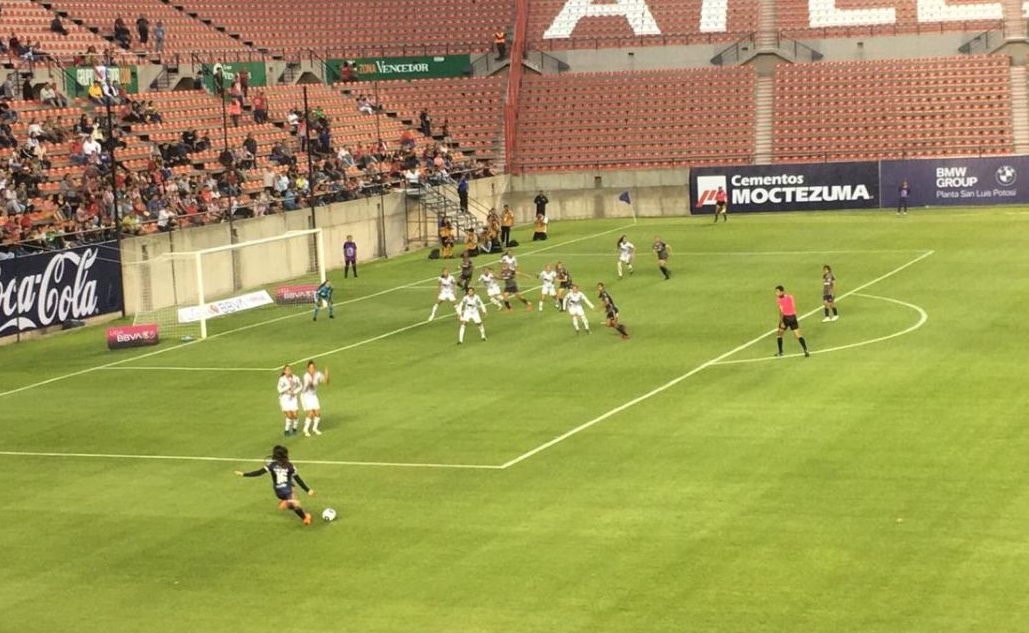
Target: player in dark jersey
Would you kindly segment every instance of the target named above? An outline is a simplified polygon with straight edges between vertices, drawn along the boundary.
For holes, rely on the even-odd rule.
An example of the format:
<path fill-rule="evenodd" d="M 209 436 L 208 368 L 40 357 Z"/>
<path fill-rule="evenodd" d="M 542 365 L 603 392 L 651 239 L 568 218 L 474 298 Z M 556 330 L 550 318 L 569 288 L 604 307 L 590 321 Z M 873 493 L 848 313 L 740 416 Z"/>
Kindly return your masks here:
<path fill-rule="evenodd" d="M 517 270 L 506 265 L 501 270 L 500 276 L 504 283 L 503 288 L 502 300 L 507 310 L 511 312 L 512 308 L 508 298 L 513 295 L 521 301 L 526 307 L 529 312 L 533 310 L 532 302 L 524 298 L 519 289 L 517 282 Z"/>
<path fill-rule="evenodd" d="M 670 279 L 670 272 L 667 267 L 667 262 L 669 255 L 670 248 L 659 236 L 655 236 L 653 246 L 653 250 L 657 257 L 659 267 L 666 280 Z"/>
<path fill-rule="evenodd" d="M 602 305 L 606 315 L 607 321 L 607 325 L 618 331 L 623 340 L 629 339 L 629 335 L 625 326 L 619 323 L 619 313 L 617 307 L 610 294 L 606 289 L 603 283 L 597 283 L 598 297 Z"/>
<path fill-rule="evenodd" d="M 235 471 L 236 475 L 244 477 L 258 477 L 270 472 L 272 478 L 273 490 L 279 501 L 278 506 L 280 510 L 290 509 L 303 521 L 304 525 L 311 525 L 311 514 L 305 512 L 296 496 L 293 486 L 294 481 L 310 496 L 314 496 L 314 492 L 299 475 L 289 458 L 288 448 L 281 445 L 277 445 L 273 448 L 271 460 L 260 469 L 248 472 Z"/>
<path fill-rule="evenodd" d="M 565 266 L 561 261 L 557 261 L 555 265 L 556 279 L 558 284 L 557 297 L 557 301 L 559 306 L 559 310 L 564 311 L 564 297 L 570 290 L 573 284 L 570 274 Z"/>
<path fill-rule="evenodd" d="M 327 280 L 319 285 L 315 292 L 315 304 L 313 316 L 313 320 L 317 321 L 318 315 L 320 310 L 323 305 L 327 307 L 330 319 L 334 318 L 334 308 L 332 300 L 333 288 L 332 283 Z"/>
<path fill-rule="evenodd" d="M 474 270 L 474 264 L 471 259 L 469 253 L 466 251 L 462 256 L 462 260 L 460 264 L 460 274 L 458 284 L 466 293 L 472 281 Z"/>
<path fill-rule="evenodd" d="M 834 296 L 835 298 L 835 283 L 836 279 L 829 265 L 824 265 L 822 278 L 823 288 L 823 309 L 824 315 L 823 322 L 838 321 L 838 311 L 835 305 Z M 830 317 L 830 309 L 832 313 Z"/>

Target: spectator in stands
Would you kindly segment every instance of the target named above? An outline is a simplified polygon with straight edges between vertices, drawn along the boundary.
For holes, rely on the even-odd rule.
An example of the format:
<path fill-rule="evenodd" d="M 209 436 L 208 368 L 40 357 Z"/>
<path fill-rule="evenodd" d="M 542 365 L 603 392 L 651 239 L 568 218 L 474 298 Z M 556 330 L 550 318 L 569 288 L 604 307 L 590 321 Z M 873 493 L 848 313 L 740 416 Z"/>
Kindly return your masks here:
<path fill-rule="evenodd" d="M 118 94 L 118 87 L 114 83 L 106 82 L 101 85 L 102 93 L 102 99 L 101 103 L 104 104 L 116 105 L 120 103 L 120 100 Z"/>
<path fill-rule="evenodd" d="M 90 86 L 87 91 L 87 95 L 90 101 L 97 105 L 104 105 L 104 92 L 99 80 L 95 80 Z"/>
<path fill-rule="evenodd" d="M 216 64 L 214 67 L 213 81 L 215 93 L 220 96 L 224 97 L 225 89 L 225 76 L 221 64 Z"/>
<path fill-rule="evenodd" d="M 240 122 L 240 118 L 242 114 L 242 100 L 234 98 L 230 100 L 227 111 L 234 127 L 239 127 Z"/>
<path fill-rule="evenodd" d="M 14 74 L 9 72 L 1 86 L 0 84 L 0 100 L 7 101 L 14 100 L 15 96 L 14 81 Z"/>
<path fill-rule="evenodd" d="M 250 77 L 248 70 L 242 67 L 236 75 L 244 100 L 248 98 L 248 93 Z"/>
<path fill-rule="evenodd" d="M 159 53 L 163 52 L 166 35 L 166 31 L 165 26 L 162 20 L 158 20 L 155 24 L 154 33 L 155 47 L 155 51 Z"/>
<path fill-rule="evenodd" d="M 21 90 L 22 94 L 22 99 L 26 101 L 33 101 L 35 98 L 33 86 L 32 81 L 32 75 L 29 75 L 24 79 Z"/>
<path fill-rule="evenodd" d="M 50 24 L 50 31 L 59 34 L 63 36 L 67 36 L 70 34 L 64 26 L 59 16 L 55 14 L 53 19 Z"/>
<path fill-rule="evenodd" d="M 422 135 L 426 137 L 431 137 L 431 118 L 427 111 L 424 107 L 419 114 L 419 125 Z"/>
<path fill-rule="evenodd" d="M 534 199 L 534 203 L 536 207 L 536 211 L 537 215 L 546 215 L 546 207 L 549 202 L 549 200 L 541 189 L 538 194 Z"/>
<path fill-rule="evenodd" d="M 462 174 L 457 186 L 457 190 L 459 199 L 461 213 L 469 213 L 469 186 L 468 175 L 466 174 Z"/>
<path fill-rule="evenodd" d="M 14 135 L 11 127 L 8 122 L 0 122 L 0 148 L 9 148 L 17 146 L 17 141 Z"/>
<path fill-rule="evenodd" d="M 446 141 L 450 138 L 449 123 L 448 118 L 445 118 L 441 126 L 441 134 L 442 138 Z"/>
<path fill-rule="evenodd" d="M 258 124 L 265 124 L 268 120 L 267 99 L 262 91 L 257 91 L 252 102 L 253 116 L 254 122 Z"/>
<path fill-rule="evenodd" d="M 494 42 L 497 53 L 497 59 L 501 60 L 505 58 L 507 53 L 506 46 L 506 33 L 503 28 L 499 28 L 494 35 Z"/>
<path fill-rule="evenodd" d="M 144 15 L 140 15 L 135 22 L 140 44 L 144 47 L 148 45 L 149 39 L 150 26 L 149 21 Z"/>
<path fill-rule="evenodd" d="M 242 145 L 252 156 L 256 156 L 258 152 L 258 145 L 253 133 L 248 133 Z"/>
<path fill-rule="evenodd" d="M 144 123 L 163 123 L 163 118 L 157 110 L 153 101 L 147 101 L 144 108 Z"/>
<path fill-rule="evenodd" d="M 130 48 L 131 40 L 131 34 L 123 19 L 120 16 L 115 19 L 113 29 L 113 34 L 114 38 L 121 47 L 126 50 Z"/>
<path fill-rule="evenodd" d="M 62 95 L 56 91 L 55 85 L 51 82 L 44 84 L 44 85 L 40 92 L 40 101 L 44 104 L 56 108 L 63 108 L 67 107 L 68 103 L 67 99 Z"/>
<path fill-rule="evenodd" d="M 368 98 L 364 96 L 359 96 L 357 100 L 357 108 L 359 112 L 366 114 L 374 114 L 374 106 Z"/>
<path fill-rule="evenodd" d="M 229 90 L 229 95 L 231 99 L 239 100 L 242 102 L 244 98 L 242 89 L 238 74 L 233 78 Z"/>

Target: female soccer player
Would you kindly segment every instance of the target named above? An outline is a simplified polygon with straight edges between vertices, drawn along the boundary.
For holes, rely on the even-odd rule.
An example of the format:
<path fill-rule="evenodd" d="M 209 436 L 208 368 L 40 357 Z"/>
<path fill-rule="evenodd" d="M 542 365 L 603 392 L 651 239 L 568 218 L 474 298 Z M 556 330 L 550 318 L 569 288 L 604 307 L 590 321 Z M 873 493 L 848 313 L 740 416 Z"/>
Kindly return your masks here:
<path fill-rule="evenodd" d="M 517 271 L 518 266 L 518 262 L 516 257 L 512 251 L 508 249 L 504 253 L 501 257 L 501 264 L 513 270 Z"/>
<path fill-rule="evenodd" d="M 332 301 L 333 287 L 330 281 L 326 280 L 319 285 L 315 292 L 315 304 L 313 316 L 313 320 L 317 321 L 319 312 L 322 307 L 327 307 L 330 319 L 334 319 L 334 307 Z"/>
<path fill-rule="evenodd" d="M 613 328 L 618 331 L 623 340 L 628 339 L 629 335 L 625 326 L 619 323 L 619 313 L 615 303 L 603 283 L 597 283 L 598 296 L 605 311 L 608 326 Z"/>
<path fill-rule="evenodd" d="M 281 410 L 285 416 L 285 427 L 284 432 L 285 436 L 296 434 L 298 422 L 298 395 L 301 389 L 300 379 L 294 374 L 290 365 L 285 365 L 279 378 L 277 388 Z"/>
<path fill-rule="evenodd" d="M 457 281 L 449 272 L 447 268 L 443 268 L 441 274 L 438 278 L 438 295 L 436 303 L 434 304 L 428 321 L 432 321 L 435 317 L 437 312 L 438 306 L 445 301 L 449 301 L 454 306 L 457 301 L 455 291 Z"/>
<path fill-rule="evenodd" d="M 557 276 L 558 288 L 557 300 L 560 305 L 559 309 L 564 311 L 564 298 L 567 293 L 572 287 L 572 279 L 567 269 L 560 260 L 555 263 L 555 271 Z"/>
<path fill-rule="evenodd" d="M 577 285 L 573 284 L 569 293 L 564 299 L 564 308 L 572 318 L 572 323 L 576 333 L 578 335 L 580 330 L 578 322 L 580 318 L 587 333 L 590 333 L 589 323 L 585 315 L 584 309 L 582 304 L 584 303 L 592 309 L 596 308 L 579 289 Z"/>
<path fill-rule="evenodd" d="M 542 314 L 544 300 L 549 296 L 554 303 L 555 308 L 559 308 L 559 303 L 557 299 L 557 292 L 556 285 L 557 273 L 553 271 L 551 265 L 547 264 L 544 269 L 538 276 L 542 282 L 541 293 L 538 305 L 538 309 Z"/>
<path fill-rule="evenodd" d="M 801 346 L 805 357 L 810 355 L 807 348 L 806 342 L 800 331 L 798 319 L 796 312 L 795 301 L 793 296 L 785 293 L 783 285 L 778 285 L 775 289 L 780 316 L 777 331 L 777 340 L 778 352 L 776 356 L 783 357 L 783 334 L 786 329 L 791 329 Z"/>
<path fill-rule="evenodd" d="M 474 270 L 474 264 L 471 259 L 469 254 L 467 251 L 462 254 L 462 259 L 460 265 L 460 276 L 458 284 L 466 292 L 471 283 Z"/>
<path fill-rule="evenodd" d="M 478 279 L 486 286 L 487 295 L 491 303 L 501 310 L 505 308 L 501 299 L 502 293 L 500 286 L 491 268 L 487 267 Z"/>
<path fill-rule="evenodd" d="M 316 392 L 319 384 L 329 384 L 329 369 L 325 368 L 324 372 L 317 370 L 315 363 L 312 359 L 307 365 L 307 369 L 302 381 L 301 396 L 301 403 L 305 411 L 304 435 L 310 437 L 312 432 L 316 435 L 321 435 L 320 426 L 320 402 Z"/>
<path fill-rule="evenodd" d="M 517 282 L 517 271 L 509 266 L 505 265 L 501 271 L 501 277 L 504 282 L 504 288 L 502 298 L 504 304 L 507 310 L 511 312 L 512 308 L 509 299 L 512 294 L 521 301 L 526 307 L 528 311 L 532 311 L 533 307 L 532 302 L 524 298 L 519 289 Z"/>
<path fill-rule="evenodd" d="M 628 241 L 626 236 L 622 235 L 617 242 L 617 246 L 619 253 L 617 265 L 617 270 L 619 279 L 623 278 L 623 265 L 626 267 L 630 275 L 634 272 L 633 263 L 635 252 L 635 247 L 632 243 Z"/>
<path fill-rule="evenodd" d="M 661 240 L 660 236 L 655 236 L 653 246 L 653 250 L 657 257 L 659 268 L 663 274 L 666 280 L 670 279 L 670 272 L 666 266 L 670 249 L 668 245 Z"/>
<path fill-rule="evenodd" d="M 838 311 L 835 305 L 834 299 L 835 291 L 835 283 L 836 279 L 829 265 L 824 265 L 822 278 L 823 288 L 823 307 L 824 317 L 822 322 L 838 321 Z M 830 309 L 833 315 L 830 318 Z"/>
<path fill-rule="evenodd" d="M 300 502 L 297 498 L 293 486 L 294 481 L 310 496 L 314 496 L 315 492 L 303 480 L 290 460 L 288 450 L 285 446 L 277 445 L 273 448 L 271 460 L 260 469 L 248 472 L 235 471 L 236 476 L 249 477 L 257 477 L 269 472 L 272 476 L 273 490 L 279 501 L 278 506 L 280 510 L 290 509 L 300 517 L 305 525 L 311 525 L 311 514 L 304 511 Z"/>
<path fill-rule="evenodd" d="M 466 289 L 466 294 L 460 303 L 460 322 L 458 344 L 463 344 L 464 336 L 467 322 L 471 321 L 478 326 L 481 336 L 481 341 L 486 341 L 486 335 L 481 316 L 486 314 L 487 310 L 481 299 L 477 296 L 474 288 L 470 287 Z"/>

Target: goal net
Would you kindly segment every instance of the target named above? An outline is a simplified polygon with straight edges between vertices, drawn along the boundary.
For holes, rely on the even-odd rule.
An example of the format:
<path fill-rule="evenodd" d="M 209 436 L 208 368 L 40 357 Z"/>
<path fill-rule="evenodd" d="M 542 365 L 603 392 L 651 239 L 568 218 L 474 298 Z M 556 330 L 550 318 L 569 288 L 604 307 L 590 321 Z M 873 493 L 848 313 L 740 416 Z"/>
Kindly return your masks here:
<path fill-rule="evenodd" d="M 195 251 L 164 253 L 151 258 L 124 264 L 125 296 L 136 300 L 129 308 L 133 313 L 135 324 L 156 324 L 162 338 L 205 338 L 211 334 L 258 321 L 269 316 L 260 312 L 276 309 L 294 311 L 299 304 L 313 305 L 313 290 L 325 279 L 324 248 L 321 228 L 283 233 L 277 236 Z"/>

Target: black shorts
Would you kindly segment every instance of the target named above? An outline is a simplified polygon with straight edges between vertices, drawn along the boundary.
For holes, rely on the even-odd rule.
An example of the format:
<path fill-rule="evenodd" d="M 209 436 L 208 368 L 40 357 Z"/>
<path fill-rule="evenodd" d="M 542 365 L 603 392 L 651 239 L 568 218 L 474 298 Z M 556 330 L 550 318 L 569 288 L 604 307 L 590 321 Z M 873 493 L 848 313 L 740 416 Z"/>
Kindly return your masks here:
<path fill-rule="evenodd" d="M 668 255 L 667 251 L 660 251 L 656 253 L 659 260 L 668 260 Z"/>
<path fill-rule="evenodd" d="M 721 213 L 725 212 L 726 208 L 726 205 L 723 201 L 722 203 L 716 203 L 716 213 Z"/>
<path fill-rule="evenodd" d="M 572 285 L 572 281 L 562 281 L 564 282 L 560 282 L 559 287 L 562 289 L 566 290 L 570 290 Z"/>
<path fill-rule="evenodd" d="M 824 294 L 823 297 L 823 302 L 833 302 L 834 300 L 834 295 L 832 294 Z"/>
<path fill-rule="evenodd" d="M 515 294 L 519 293 L 519 289 L 517 283 L 511 282 L 506 282 L 504 286 L 504 293 Z"/>
<path fill-rule="evenodd" d="M 799 325 L 798 320 L 796 315 L 785 315 L 781 317 L 780 325 L 780 329 L 786 329 L 795 330 L 799 329 Z"/>
<path fill-rule="evenodd" d="M 617 311 L 618 310 L 610 310 L 610 309 L 606 311 L 606 318 L 609 320 L 617 320 L 619 315 Z"/>

